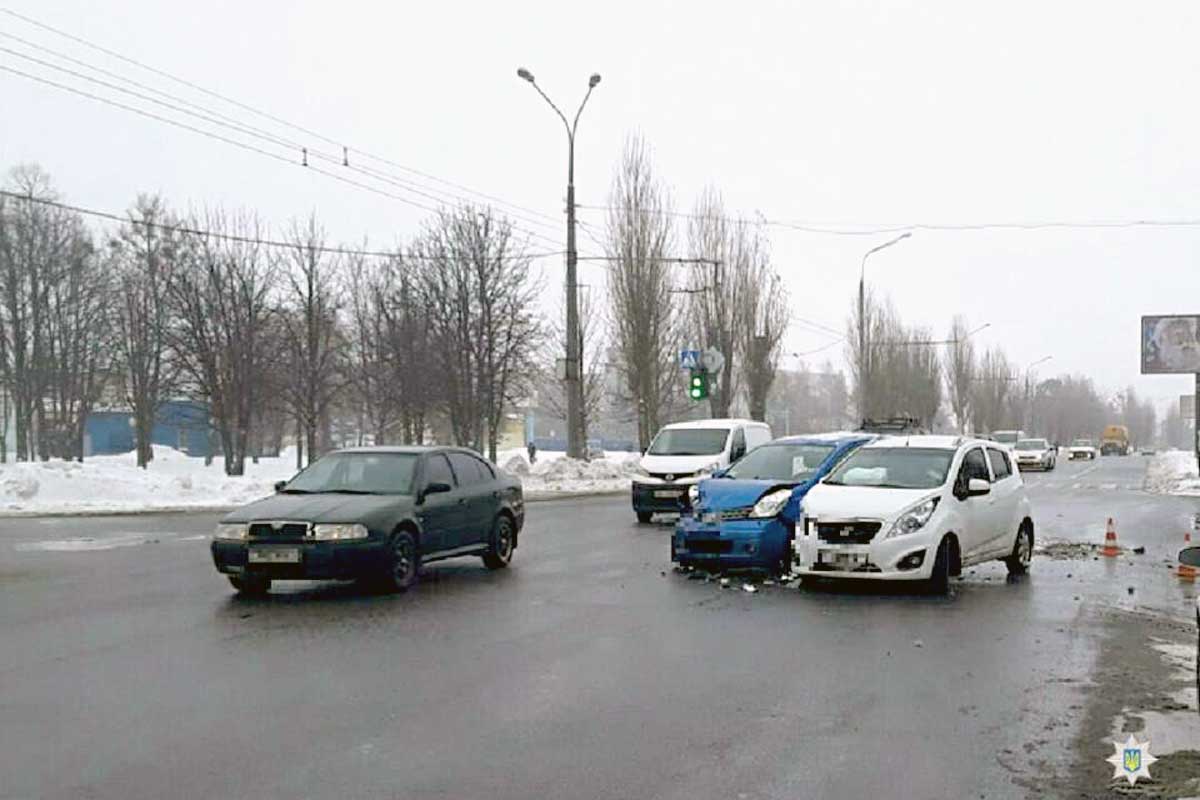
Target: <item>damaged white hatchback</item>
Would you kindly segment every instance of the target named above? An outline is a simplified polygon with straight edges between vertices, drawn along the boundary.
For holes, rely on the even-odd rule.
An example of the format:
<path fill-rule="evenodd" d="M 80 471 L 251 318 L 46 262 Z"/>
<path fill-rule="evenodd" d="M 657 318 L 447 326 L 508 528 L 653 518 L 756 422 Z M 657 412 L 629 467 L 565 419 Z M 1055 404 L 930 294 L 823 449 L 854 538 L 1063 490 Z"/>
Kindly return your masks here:
<path fill-rule="evenodd" d="M 950 577 L 961 573 L 964 567 L 991 560 L 1004 560 L 1010 573 L 1025 573 L 1030 565 L 1034 542 L 1034 522 L 1024 484 L 1007 448 L 993 443 L 951 436 L 916 436 L 883 438 L 857 450 L 804 498 L 802 526 L 794 538 L 793 571 L 806 579 L 824 577 L 924 581 L 933 592 L 945 593 Z"/>

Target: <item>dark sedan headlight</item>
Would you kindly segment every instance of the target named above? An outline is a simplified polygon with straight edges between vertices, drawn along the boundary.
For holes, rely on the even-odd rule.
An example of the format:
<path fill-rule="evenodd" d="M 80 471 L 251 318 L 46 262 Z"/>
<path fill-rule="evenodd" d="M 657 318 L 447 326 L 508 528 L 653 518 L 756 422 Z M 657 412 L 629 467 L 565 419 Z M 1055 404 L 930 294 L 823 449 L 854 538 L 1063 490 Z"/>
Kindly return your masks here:
<path fill-rule="evenodd" d="M 216 525 L 213 535 L 213 539 L 219 541 L 245 541 L 248 537 L 248 524 L 244 523 L 220 523 Z"/>
<path fill-rule="evenodd" d="M 321 541 L 361 540 L 369 537 L 369 531 L 367 527 L 361 524 L 319 524 L 312 527 L 312 538 Z"/>

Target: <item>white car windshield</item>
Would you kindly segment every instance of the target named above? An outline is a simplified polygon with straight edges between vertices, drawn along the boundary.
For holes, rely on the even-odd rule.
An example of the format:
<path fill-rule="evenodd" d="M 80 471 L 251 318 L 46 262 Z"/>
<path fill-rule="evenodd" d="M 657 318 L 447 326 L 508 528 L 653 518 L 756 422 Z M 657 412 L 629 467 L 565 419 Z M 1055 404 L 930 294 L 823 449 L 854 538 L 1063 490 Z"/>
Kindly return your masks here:
<path fill-rule="evenodd" d="M 780 444 L 768 444 L 753 450 L 723 474 L 728 478 L 752 480 L 768 480 L 800 483 L 812 477 L 835 449 L 833 445 L 803 444 Z"/>
<path fill-rule="evenodd" d="M 994 433 L 994 441 L 1005 444 L 1012 444 L 1018 441 L 1018 433 L 1011 431 L 999 431 Z"/>
<path fill-rule="evenodd" d="M 664 429 L 655 438 L 647 452 L 648 455 L 678 456 L 709 455 L 717 455 L 724 451 L 729 432 L 727 428 L 681 428 L 679 429 Z"/>
<path fill-rule="evenodd" d="M 1093 447 L 1094 443 L 1090 440 L 1082 439 L 1077 439 L 1073 441 L 1072 446 L 1077 447 Z"/>
<path fill-rule="evenodd" d="M 825 484 L 834 485 L 912 489 L 928 489 L 938 487 L 945 482 L 955 451 L 947 449 L 898 447 L 894 448 L 866 448 L 858 450 L 850 456 L 826 479 Z"/>
<path fill-rule="evenodd" d="M 1018 441 L 1014 449 L 1020 450 L 1033 451 L 1039 451 L 1048 449 L 1049 445 L 1047 441 L 1043 439 L 1026 439 Z"/>

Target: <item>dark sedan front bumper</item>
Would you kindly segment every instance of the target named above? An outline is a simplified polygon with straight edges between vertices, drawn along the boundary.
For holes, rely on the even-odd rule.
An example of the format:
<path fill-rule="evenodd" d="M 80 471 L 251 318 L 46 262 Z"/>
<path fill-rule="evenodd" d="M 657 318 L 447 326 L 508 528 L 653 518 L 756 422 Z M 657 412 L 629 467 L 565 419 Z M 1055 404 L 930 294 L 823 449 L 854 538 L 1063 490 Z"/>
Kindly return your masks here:
<path fill-rule="evenodd" d="M 265 544 L 218 540 L 211 543 L 212 558 L 218 571 L 231 575 L 252 575 L 275 579 L 321 580 L 328 579 L 350 579 L 368 576 L 390 568 L 390 552 L 386 541 L 369 539 L 360 541 L 275 543 Z M 267 550 L 298 550 L 299 561 L 287 563 L 250 563 L 249 552 L 251 548 Z"/>

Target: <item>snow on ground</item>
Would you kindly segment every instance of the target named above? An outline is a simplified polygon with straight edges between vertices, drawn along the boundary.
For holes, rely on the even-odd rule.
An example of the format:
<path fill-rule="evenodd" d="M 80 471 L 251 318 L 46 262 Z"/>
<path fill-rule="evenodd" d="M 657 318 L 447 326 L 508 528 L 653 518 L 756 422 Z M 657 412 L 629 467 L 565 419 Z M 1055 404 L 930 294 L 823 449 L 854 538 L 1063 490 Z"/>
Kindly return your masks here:
<path fill-rule="evenodd" d="M 527 495 L 562 494 L 584 494 L 627 491 L 631 485 L 630 477 L 636 470 L 640 455 L 635 453 L 610 453 L 606 457 L 588 462 L 566 458 L 562 452 L 538 452 L 534 465 L 530 465 L 525 451 L 516 449 L 497 452 L 499 464 L 508 473 L 519 478 Z"/>
<path fill-rule="evenodd" d="M 289 448 L 279 457 L 246 462 L 246 476 L 226 477 L 222 457 L 209 464 L 168 447 L 154 446 L 155 457 L 147 470 L 137 468 L 135 454 L 89 457 L 81 463 L 62 460 L 0 464 L 0 515 L 123 513 L 153 511 L 233 508 L 271 494 L 276 481 L 290 479 L 295 473 L 295 452 Z M 534 497 L 561 494 L 603 493 L 627 490 L 638 455 L 619 452 L 591 462 L 573 461 L 560 452 L 539 453 L 531 469 L 523 448 L 499 452 L 499 464 L 522 480 L 527 495 Z"/>
<path fill-rule="evenodd" d="M 202 459 L 191 457 L 171 448 L 155 446 L 153 460 L 146 471 L 137 467 L 135 453 L 87 458 L 82 463 L 59 460 L 0 464 L 0 514 L 130 512 L 178 509 L 219 508 L 238 506 L 273 493 L 273 483 L 292 477 L 295 472 L 295 451 L 286 451 L 279 458 L 262 458 L 257 465 L 247 458 L 245 476 L 231 477 L 224 475 L 224 460 L 218 457 L 207 467 Z"/>
<path fill-rule="evenodd" d="M 1144 485 L 1146 490 L 1152 493 L 1193 496 L 1200 496 L 1200 476 L 1198 476 L 1197 461 L 1194 454 L 1183 451 L 1174 450 L 1161 453 L 1155 456 L 1148 467 Z"/>

